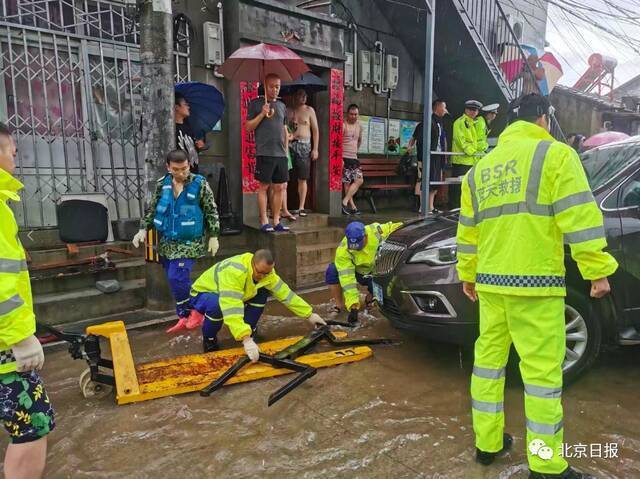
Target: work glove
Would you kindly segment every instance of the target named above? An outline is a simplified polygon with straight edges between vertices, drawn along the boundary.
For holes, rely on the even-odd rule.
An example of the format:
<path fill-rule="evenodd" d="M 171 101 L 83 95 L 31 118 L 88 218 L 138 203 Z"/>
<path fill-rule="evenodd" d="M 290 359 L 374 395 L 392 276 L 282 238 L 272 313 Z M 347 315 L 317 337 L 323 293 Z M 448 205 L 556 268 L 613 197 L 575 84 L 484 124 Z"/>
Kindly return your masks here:
<path fill-rule="evenodd" d="M 353 308 L 355 309 L 351 309 L 348 316 L 348 322 L 351 323 L 357 323 L 358 321 L 358 316 L 359 312 L 358 308 Z"/>
<path fill-rule="evenodd" d="M 326 325 L 326 324 L 325 320 L 315 313 L 312 313 L 307 319 L 311 325 L 315 327 L 315 326 Z"/>
<path fill-rule="evenodd" d="M 210 252 L 211 256 L 215 256 L 217 252 L 219 249 L 219 242 L 217 238 L 213 237 L 209 239 L 208 246 L 208 251 Z"/>
<path fill-rule="evenodd" d="M 146 237 L 147 234 L 146 229 L 140 229 L 135 235 L 133 238 L 132 243 L 135 248 L 139 248 L 140 244 L 144 244 Z"/>
<path fill-rule="evenodd" d="M 32 335 L 12 346 L 13 354 L 15 358 L 17 367 L 16 368 L 17 372 L 25 372 L 33 370 L 39 370 L 43 367 L 44 361 L 44 355 L 42 347 L 35 335 Z"/>
<path fill-rule="evenodd" d="M 249 336 L 242 340 L 245 351 L 247 355 L 253 363 L 257 362 L 259 358 L 260 351 L 257 345 L 252 338 Z"/>

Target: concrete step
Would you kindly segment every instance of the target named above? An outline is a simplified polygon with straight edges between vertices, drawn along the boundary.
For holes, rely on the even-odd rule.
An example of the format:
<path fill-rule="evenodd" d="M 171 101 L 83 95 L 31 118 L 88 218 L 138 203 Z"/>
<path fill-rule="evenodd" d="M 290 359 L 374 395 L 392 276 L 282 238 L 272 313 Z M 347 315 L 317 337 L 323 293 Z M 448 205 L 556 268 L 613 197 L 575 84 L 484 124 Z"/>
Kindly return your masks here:
<path fill-rule="evenodd" d="M 36 271 L 30 272 L 31 280 L 32 292 L 34 296 L 56 293 L 60 294 L 76 290 L 90 288 L 94 286 L 96 281 L 112 279 L 116 279 L 120 282 L 137 279 L 143 279 L 145 276 L 145 262 L 143 258 L 137 257 L 114 261 L 115 266 L 115 270 L 103 270 L 96 272 L 89 272 L 86 265 L 81 267 L 50 270 Z"/>
<path fill-rule="evenodd" d="M 328 226 L 329 216 L 325 214 L 315 213 L 310 213 L 305 217 L 297 216 L 297 221 L 291 221 L 285 220 L 286 224 L 293 230 L 303 229 L 307 228 Z"/>
<path fill-rule="evenodd" d="M 144 279 L 135 279 L 121 282 L 122 289 L 116 293 L 106 294 L 99 291 L 94 287 L 80 289 L 64 293 L 55 293 L 39 295 L 34 298 L 34 306 L 36 318 L 39 322 L 52 325 L 82 320 L 139 309 L 145 306 L 146 295 Z"/>
<path fill-rule="evenodd" d="M 145 254 L 142 248 L 135 249 L 130 242 L 114 242 L 110 243 L 104 243 L 95 245 L 79 246 L 79 251 L 77 255 L 70 256 L 66 248 L 59 248 L 28 251 L 31 259 L 30 265 L 49 263 L 55 263 L 59 262 L 86 258 L 103 254 L 109 248 L 121 248 L 132 252 L 137 257 L 141 257 Z M 129 256 L 118 253 L 109 253 L 111 259 L 121 259 Z"/>
<path fill-rule="evenodd" d="M 337 245 L 344 235 L 344 229 L 336 227 L 330 227 L 317 228 L 309 228 L 297 229 L 292 231 L 296 236 L 296 245 L 316 245 L 320 244 L 333 243 Z"/>
<path fill-rule="evenodd" d="M 319 264 L 300 266 L 298 268 L 296 278 L 296 288 L 317 286 L 323 284 L 325 280 L 325 273 L 327 266 L 326 262 L 325 264 Z"/>
<path fill-rule="evenodd" d="M 307 245 L 305 244 L 298 244 L 296 249 L 297 263 L 299 265 L 311 265 L 322 264 L 326 266 L 329 263 L 333 262 L 335 257 L 335 251 L 338 244 L 337 242 L 330 242 L 332 243 L 316 244 Z"/>

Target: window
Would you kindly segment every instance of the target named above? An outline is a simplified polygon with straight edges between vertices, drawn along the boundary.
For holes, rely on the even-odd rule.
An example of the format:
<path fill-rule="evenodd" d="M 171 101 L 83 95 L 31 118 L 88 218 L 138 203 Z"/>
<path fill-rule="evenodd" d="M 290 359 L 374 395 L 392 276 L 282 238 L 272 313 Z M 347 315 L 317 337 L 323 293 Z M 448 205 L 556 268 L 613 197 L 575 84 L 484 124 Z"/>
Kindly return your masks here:
<path fill-rule="evenodd" d="M 603 186 L 628 166 L 640 159 L 640 143 L 626 143 L 622 145 L 603 148 L 586 152 L 582 156 L 582 163 L 588 178 L 592 191 L 594 191 Z"/>
<path fill-rule="evenodd" d="M 636 177 L 630 181 L 625 184 L 622 188 L 620 196 L 620 202 L 619 207 L 622 208 L 636 207 L 640 207 L 640 180 Z"/>

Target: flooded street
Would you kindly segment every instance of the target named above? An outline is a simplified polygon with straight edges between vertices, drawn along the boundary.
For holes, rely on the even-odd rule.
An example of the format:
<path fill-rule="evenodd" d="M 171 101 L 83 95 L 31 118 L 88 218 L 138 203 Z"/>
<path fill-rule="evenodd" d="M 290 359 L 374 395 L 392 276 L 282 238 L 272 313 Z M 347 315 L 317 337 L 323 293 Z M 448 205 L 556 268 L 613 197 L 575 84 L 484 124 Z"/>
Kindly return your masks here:
<path fill-rule="evenodd" d="M 515 438 L 514 450 L 488 468 L 475 464 L 469 393 L 471 354 L 455 346 L 436 344 L 396 331 L 377 313 L 364 316 L 363 325 L 349 336 L 392 337 L 399 343 L 388 346 L 373 346 L 375 356 L 356 363 L 318 370 L 318 374 L 268 409 L 266 397 L 292 377 L 288 376 L 226 387 L 207 398 L 189 394 L 117 407 L 112 396 L 98 400 L 84 400 L 77 384 L 85 363 L 71 360 L 65 350 L 49 351 L 43 375 L 57 414 L 57 426 L 50 438 L 46 478 L 187 478 L 196 477 L 241 478 L 248 477 L 281 478 L 527 478 L 524 438 L 523 394 L 515 367 L 508 376 L 505 406 L 507 429 Z M 640 347 L 629 347 L 605 351 L 594 369 L 564 392 L 565 442 L 570 445 L 617 444 L 617 458 L 573 458 L 569 462 L 602 478 L 640 478 L 640 418 L 637 411 L 640 388 Z M 128 332 L 136 363 L 201 351 L 200 334 L 196 332 L 176 337 L 165 335 L 163 327 L 157 326 Z M 271 302 L 261 323 L 260 334 L 262 340 L 307 333 L 307 321 L 281 317 L 285 310 Z M 325 316 L 330 305 L 325 294 L 317 293 L 304 296 Z M 224 347 L 236 346 L 225 331 L 223 337 Z"/>

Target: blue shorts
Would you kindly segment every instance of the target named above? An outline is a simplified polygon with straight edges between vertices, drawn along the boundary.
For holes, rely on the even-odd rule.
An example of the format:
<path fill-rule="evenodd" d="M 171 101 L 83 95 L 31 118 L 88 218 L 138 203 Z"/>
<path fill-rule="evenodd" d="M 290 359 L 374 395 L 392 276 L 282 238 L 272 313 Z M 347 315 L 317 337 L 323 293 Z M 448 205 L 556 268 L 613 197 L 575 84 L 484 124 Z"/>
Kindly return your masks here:
<path fill-rule="evenodd" d="M 334 263 L 330 263 L 327 268 L 325 274 L 325 283 L 328 285 L 332 285 L 339 284 L 339 277 L 337 269 Z M 355 275 L 357 282 L 361 285 L 367 287 L 369 292 L 373 294 L 372 278 L 363 276 L 363 275 L 356 272 Z"/>

